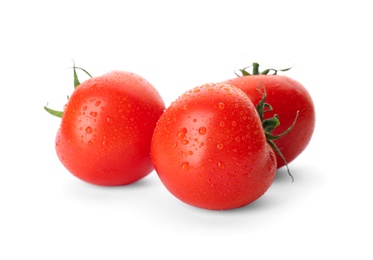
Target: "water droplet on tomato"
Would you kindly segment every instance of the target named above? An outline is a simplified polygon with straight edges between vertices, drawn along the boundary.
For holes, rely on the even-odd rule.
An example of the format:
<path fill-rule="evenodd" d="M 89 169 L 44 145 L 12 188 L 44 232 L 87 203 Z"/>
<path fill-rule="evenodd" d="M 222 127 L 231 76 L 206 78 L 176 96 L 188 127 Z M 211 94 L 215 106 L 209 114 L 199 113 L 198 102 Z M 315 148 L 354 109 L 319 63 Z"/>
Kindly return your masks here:
<path fill-rule="evenodd" d="M 225 169 L 225 164 L 223 162 L 219 161 L 217 165 L 219 167 L 217 168 L 224 169 Z"/>
<path fill-rule="evenodd" d="M 189 150 L 191 151 L 188 151 L 188 155 L 191 156 L 193 155 L 193 151 Z"/>
<path fill-rule="evenodd" d="M 186 105 L 184 105 L 183 108 L 184 110 L 188 110 L 188 106 Z"/>
<path fill-rule="evenodd" d="M 225 104 L 223 102 L 219 102 L 218 107 L 221 111 L 222 110 L 225 108 Z"/>
<path fill-rule="evenodd" d="M 112 121 L 110 117 L 107 117 L 106 119 L 109 124 L 111 121 Z"/>
<path fill-rule="evenodd" d="M 101 100 L 100 102 L 99 100 L 95 102 L 95 106 L 97 107 L 101 104 Z"/>
<path fill-rule="evenodd" d="M 224 148 L 224 144 L 222 143 L 218 143 L 217 145 L 217 149 L 222 150 Z"/>
<path fill-rule="evenodd" d="M 184 170 L 188 170 L 189 168 L 189 163 L 188 162 L 185 162 L 181 163 L 181 168 Z"/>
<path fill-rule="evenodd" d="M 97 112 L 92 111 L 91 113 L 90 111 L 90 115 L 93 117 L 97 117 Z"/>
<path fill-rule="evenodd" d="M 189 144 L 189 141 L 185 139 L 184 139 L 181 141 L 183 145 L 185 145 Z"/>
<path fill-rule="evenodd" d="M 89 125 L 85 130 L 88 134 L 92 133 L 93 131 L 91 127 Z"/>
<path fill-rule="evenodd" d="M 181 128 L 177 133 L 177 135 L 179 139 L 183 139 L 185 136 L 187 132 L 187 129 L 185 128 Z"/>
<path fill-rule="evenodd" d="M 83 109 L 84 112 L 87 108 L 87 106 L 83 106 L 82 110 Z"/>
<path fill-rule="evenodd" d="M 221 121 L 219 125 L 221 126 L 219 127 L 225 127 L 225 122 L 223 121 Z"/>
<path fill-rule="evenodd" d="M 88 141 L 88 145 L 91 146 L 92 146 L 92 141 Z"/>
<path fill-rule="evenodd" d="M 205 135 L 207 130 L 206 129 L 205 127 L 200 127 L 198 131 L 199 134 L 201 135 Z"/>

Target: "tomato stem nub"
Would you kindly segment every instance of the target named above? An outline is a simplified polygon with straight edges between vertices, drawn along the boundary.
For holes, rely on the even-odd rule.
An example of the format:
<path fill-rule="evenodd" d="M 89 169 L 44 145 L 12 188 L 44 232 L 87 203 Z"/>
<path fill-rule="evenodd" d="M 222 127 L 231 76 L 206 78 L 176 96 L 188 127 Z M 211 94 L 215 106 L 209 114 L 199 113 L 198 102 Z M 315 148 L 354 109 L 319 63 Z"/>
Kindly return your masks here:
<path fill-rule="evenodd" d="M 260 74 L 259 69 L 259 64 L 257 63 L 253 63 L 252 68 L 253 66 L 253 70 L 252 74 L 255 75 L 259 75 Z"/>
<path fill-rule="evenodd" d="M 266 139 L 268 143 L 272 148 L 280 157 L 284 162 L 287 169 L 288 174 L 292 179 L 292 183 L 294 180 L 294 178 L 290 172 L 286 159 L 280 150 L 273 141 L 284 136 L 290 132 L 293 128 L 296 122 L 298 117 L 299 111 L 297 111 L 296 116 L 294 120 L 292 125 L 286 130 L 282 133 L 276 136 L 270 133 L 277 127 L 280 123 L 279 117 L 276 113 L 272 118 L 264 119 L 264 113 L 272 110 L 272 108 L 266 101 L 266 93 L 265 88 L 261 82 L 261 91 L 258 87 L 258 91 L 262 94 L 262 98 L 256 107 L 258 113 L 262 123 L 265 133 Z"/>

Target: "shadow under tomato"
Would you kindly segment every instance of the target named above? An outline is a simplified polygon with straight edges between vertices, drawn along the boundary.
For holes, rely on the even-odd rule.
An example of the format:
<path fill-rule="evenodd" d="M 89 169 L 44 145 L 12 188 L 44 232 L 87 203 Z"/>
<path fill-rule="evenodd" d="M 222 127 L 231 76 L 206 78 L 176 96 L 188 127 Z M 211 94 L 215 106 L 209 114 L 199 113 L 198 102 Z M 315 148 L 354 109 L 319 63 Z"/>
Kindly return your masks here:
<path fill-rule="evenodd" d="M 322 179 L 323 174 L 321 174 L 320 170 L 311 165 L 299 164 L 300 163 L 289 164 L 289 170 L 295 181 L 293 181 L 291 176 L 289 176 L 288 172 L 286 167 L 283 167 L 277 170 L 276 176 L 274 181 L 272 185 L 279 185 L 277 184 L 286 185 L 290 184 L 293 185 L 301 185 L 312 184 L 318 185 L 323 182 L 323 177 Z"/>
<path fill-rule="evenodd" d="M 323 173 L 318 169 L 309 165 L 294 164 L 290 168 L 294 181 L 288 173 L 286 167 L 283 167 L 277 170 L 276 176 L 274 182 L 262 196 L 255 201 L 243 207 L 235 209 L 224 211 L 228 214 L 233 214 L 245 212 L 264 211 L 270 210 L 277 208 L 285 207 L 287 205 L 294 203 L 294 200 L 301 200 L 303 196 L 304 198 L 310 194 L 316 189 L 321 186 L 323 186 L 326 180 Z"/>
<path fill-rule="evenodd" d="M 113 201 L 122 200 L 130 200 L 134 201 L 134 197 L 135 198 L 140 196 L 137 194 L 142 194 L 147 193 L 151 190 L 158 185 L 156 181 L 154 176 L 147 175 L 142 179 L 136 182 L 130 184 L 117 186 L 101 186 L 88 183 L 83 181 L 76 178 L 69 181 L 66 186 L 64 190 L 66 196 L 71 197 L 75 199 L 88 200 L 96 200 L 94 201 L 108 200 L 109 197 Z"/>

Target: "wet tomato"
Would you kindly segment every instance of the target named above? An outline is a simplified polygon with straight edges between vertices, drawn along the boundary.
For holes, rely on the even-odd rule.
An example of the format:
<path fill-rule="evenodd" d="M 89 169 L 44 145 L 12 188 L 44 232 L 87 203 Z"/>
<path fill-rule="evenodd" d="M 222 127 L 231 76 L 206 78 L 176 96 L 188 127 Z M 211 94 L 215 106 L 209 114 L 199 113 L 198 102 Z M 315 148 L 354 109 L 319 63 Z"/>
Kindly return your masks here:
<path fill-rule="evenodd" d="M 272 69 L 259 72 L 259 64 L 254 63 L 252 67 L 254 72 L 250 73 L 245 69 L 241 70 L 242 76 L 230 79 L 224 82 L 234 85 L 239 88 L 247 94 L 254 104 L 260 101 L 262 97 L 258 91 L 258 87 L 262 86 L 266 89 L 267 101 L 271 106 L 272 110 L 265 113 L 264 118 L 270 118 L 277 114 L 281 123 L 273 132 L 274 135 L 281 133 L 291 125 L 297 115 L 296 123 L 290 133 L 279 139 L 273 141 L 282 153 L 288 164 L 299 156 L 305 149 L 308 145 L 312 137 L 315 126 L 315 110 L 313 101 L 307 89 L 299 82 L 289 77 L 281 75 L 277 75 L 277 70 Z M 284 160 L 276 153 L 279 168 L 285 165 Z M 272 71 L 275 73 L 267 74 Z"/>
<path fill-rule="evenodd" d="M 139 180 L 150 173 L 154 169 L 150 157 L 150 142 L 157 121 L 165 109 L 164 102 L 155 88 L 144 78 L 134 73 L 122 71 L 113 71 L 101 76 L 91 78 L 77 86 L 69 99 L 64 111 L 59 114 L 62 118 L 55 145 L 58 157 L 64 166 L 75 176 L 89 183 L 108 186 L 129 184 Z"/>
<path fill-rule="evenodd" d="M 224 83 L 208 84 L 194 88 L 182 95 L 167 108 L 157 123 L 151 143 L 151 154 L 155 169 L 166 188 L 176 197 L 187 204 L 197 207 L 216 210 L 223 210 L 236 208 L 244 206 L 256 200 L 264 194 L 273 182 L 276 171 L 276 157 L 274 151 L 267 141 L 261 118 L 254 105 L 245 93 L 234 86 Z"/>

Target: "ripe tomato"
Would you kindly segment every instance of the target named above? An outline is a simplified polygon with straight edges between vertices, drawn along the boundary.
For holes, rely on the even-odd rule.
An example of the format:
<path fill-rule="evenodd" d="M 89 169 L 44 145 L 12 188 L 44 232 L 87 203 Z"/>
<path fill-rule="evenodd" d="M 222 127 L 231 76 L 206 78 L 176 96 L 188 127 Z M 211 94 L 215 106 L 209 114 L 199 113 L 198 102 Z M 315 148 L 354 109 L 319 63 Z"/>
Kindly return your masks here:
<path fill-rule="evenodd" d="M 291 78 L 285 76 L 277 75 L 277 70 L 272 70 L 276 73 L 270 75 L 266 74 L 271 70 L 266 70 L 260 73 L 258 69 L 259 65 L 256 63 L 253 64 L 253 73 L 249 74 L 246 70 L 241 70 L 243 76 L 224 81 L 241 89 L 247 94 L 254 104 L 258 103 L 262 97 L 257 88 L 262 84 L 266 90 L 267 96 L 267 102 L 272 106 L 273 110 L 265 113 L 264 118 L 268 118 L 273 117 L 276 113 L 279 117 L 281 124 L 271 133 L 275 135 L 282 133 L 292 124 L 298 111 L 296 123 L 291 131 L 281 138 L 274 141 L 288 163 L 294 160 L 297 156 L 303 152 L 309 143 L 313 134 L 315 126 L 315 111 L 312 99 L 306 88 L 300 83 Z M 285 165 L 284 161 L 277 153 L 277 167 L 279 168 Z"/>
<path fill-rule="evenodd" d="M 239 89 L 228 84 L 221 83 L 219 84 L 208 84 L 192 89 L 181 96 L 168 107 L 160 118 L 154 131 L 151 146 L 151 155 L 155 169 L 164 185 L 172 194 L 185 203 L 202 208 L 218 210 L 232 209 L 244 206 L 259 198 L 267 191 L 274 179 L 276 170 L 276 158 L 273 150 L 267 142 L 262 123 L 254 105 L 247 96 Z"/>
<path fill-rule="evenodd" d="M 113 71 L 104 75 L 89 79 L 75 88 L 63 112 L 61 124 L 56 137 L 56 151 L 61 162 L 73 175 L 89 183 L 108 186 L 130 184 L 144 177 L 154 169 L 150 157 L 150 144 L 153 131 L 157 121 L 165 108 L 162 98 L 153 86 L 142 77 L 133 73 L 121 71 Z"/>

